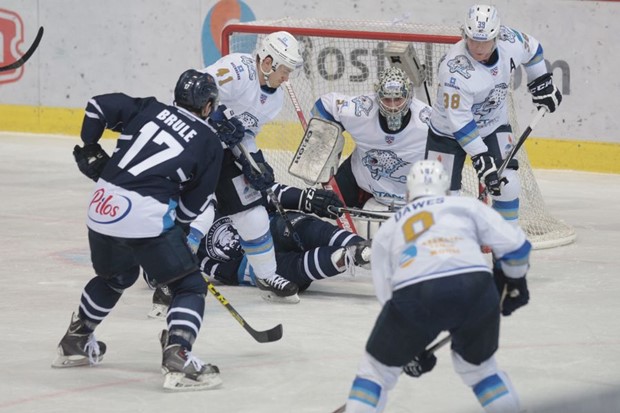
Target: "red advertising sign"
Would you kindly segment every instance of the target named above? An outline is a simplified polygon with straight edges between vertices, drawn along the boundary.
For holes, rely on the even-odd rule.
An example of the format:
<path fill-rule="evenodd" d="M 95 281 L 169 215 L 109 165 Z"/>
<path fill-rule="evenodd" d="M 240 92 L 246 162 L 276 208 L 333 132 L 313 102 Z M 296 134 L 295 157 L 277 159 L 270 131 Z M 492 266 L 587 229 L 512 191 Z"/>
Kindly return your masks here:
<path fill-rule="evenodd" d="M 4 66 L 18 60 L 22 54 L 18 49 L 22 45 L 24 37 L 23 34 L 23 23 L 21 17 L 14 12 L 4 9 L 0 9 L 0 66 Z M 12 70 L 0 72 L 0 84 L 18 81 L 22 77 L 24 69 L 23 66 Z"/>

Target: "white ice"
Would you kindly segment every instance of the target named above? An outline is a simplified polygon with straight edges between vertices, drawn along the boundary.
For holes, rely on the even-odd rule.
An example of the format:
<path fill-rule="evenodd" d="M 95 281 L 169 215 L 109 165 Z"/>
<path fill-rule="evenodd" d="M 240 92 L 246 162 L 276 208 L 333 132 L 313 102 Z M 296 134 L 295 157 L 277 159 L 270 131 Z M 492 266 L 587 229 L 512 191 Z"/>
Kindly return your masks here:
<path fill-rule="evenodd" d="M 97 338 L 107 343 L 108 350 L 102 363 L 94 368 L 52 369 L 50 365 L 86 282 L 93 276 L 86 237 L 85 213 L 92 182 L 80 174 L 70 153 L 78 138 L 2 133 L 0 139 L 0 277 L 2 292 L 0 296 L 0 412 L 134 412 L 329 413 L 345 402 L 366 339 L 379 310 L 367 271 L 315 283 L 297 305 L 275 305 L 263 301 L 255 289 L 248 287 L 219 287 L 220 291 L 255 329 L 266 329 L 282 322 L 285 336 L 277 343 L 257 344 L 213 297 L 208 297 L 203 328 L 193 351 L 197 356 L 220 367 L 224 386 L 212 391 L 171 394 L 162 391 L 161 356 L 157 335 L 166 323 L 146 318 L 152 293 L 141 280 L 125 293 L 111 315 L 96 329 Z M 511 378 L 529 412 L 620 412 L 620 175 L 536 170 L 536 175 L 550 213 L 577 228 L 577 242 L 567 246 L 533 252 L 529 277 L 531 304 L 503 320 L 498 361 Z M 474 397 L 452 370 L 448 348 L 438 350 L 439 363 L 433 372 L 416 380 L 403 376 L 390 396 L 387 412 L 446 413 L 481 411 Z M 557 410 L 539 406 L 561 403 Z M 110 150 L 115 142 L 106 139 L 105 146 Z"/>

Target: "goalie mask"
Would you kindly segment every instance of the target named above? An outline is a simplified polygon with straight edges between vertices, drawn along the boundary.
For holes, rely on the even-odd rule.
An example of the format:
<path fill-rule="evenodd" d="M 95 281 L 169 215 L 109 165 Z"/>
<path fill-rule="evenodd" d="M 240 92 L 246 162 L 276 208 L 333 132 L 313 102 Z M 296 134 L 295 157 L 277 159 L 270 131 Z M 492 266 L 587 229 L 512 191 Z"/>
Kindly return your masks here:
<path fill-rule="evenodd" d="M 400 130 L 402 123 L 402 119 L 407 115 L 411 101 L 413 97 L 413 85 L 402 69 L 394 67 L 389 67 L 382 72 L 379 78 L 379 82 L 376 86 L 377 96 L 380 114 L 386 118 L 388 128 L 393 131 Z"/>
<path fill-rule="evenodd" d="M 303 64 L 303 60 L 299 50 L 299 43 L 291 34 L 285 31 L 279 31 L 267 35 L 263 40 L 257 54 L 262 63 L 268 57 L 272 57 L 272 62 L 271 71 L 266 73 L 262 73 L 267 81 L 270 74 L 276 71 L 281 64 L 292 71 L 300 68 Z"/>
<path fill-rule="evenodd" d="M 466 21 L 462 29 L 465 36 L 474 41 L 487 41 L 495 39 L 498 35 L 500 30 L 500 19 L 495 7 L 486 5 L 479 4 L 473 6 L 469 9 Z"/>
<path fill-rule="evenodd" d="M 450 186 L 450 178 L 441 163 L 435 160 L 422 160 L 416 162 L 411 168 L 407 176 L 407 188 L 408 192 L 407 199 L 410 201 L 421 196 L 442 196 L 447 194 Z"/>

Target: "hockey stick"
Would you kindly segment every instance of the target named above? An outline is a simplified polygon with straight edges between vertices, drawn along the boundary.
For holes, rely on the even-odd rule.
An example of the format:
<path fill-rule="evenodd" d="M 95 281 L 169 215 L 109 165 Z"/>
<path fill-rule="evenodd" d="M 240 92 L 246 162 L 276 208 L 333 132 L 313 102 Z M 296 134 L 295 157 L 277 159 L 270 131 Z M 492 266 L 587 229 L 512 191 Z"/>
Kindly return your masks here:
<path fill-rule="evenodd" d="M 237 311 L 233 307 L 228 301 L 215 287 L 208 279 L 206 275 L 202 275 L 207 283 L 208 289 L 214 296 L 230 313 L 255 340 L 261 343 L 273 342 L 281 339 L 283 332 L 282 323 L 268 330 L 260 331 L 253 329 Z"/>
<path fill-rule="evenodd" d="M 337 208 L 333 206 L 328 206 L 328 210 L 333 213 L 346 213 L 355 218 L 371 222 L 384 222 L 390 218 L 394 213 L 396 211 L 380 211 L 366 210 L 357 208 L 349 207 L 343 207 Z"/>
<path fill-rule="evenodd" d="M 304 131 L 307 129 L 308 125 L 300 104 L 294 91 L 291 84 L 288 82 L 284 82 L 283 84 L 295 109 L 296 113 Z M 348 213 L 344 213 L 344 215 L 335 219 L 339 227 L 353 233 L 357 233 L 355 226 L 351 217 Z M 335 178 L 332 176 L 327 183 L 321 183 L 324 189 L 333 191 L 344 204 L 344 199 Z"/>
<path fill-rule="evenodd" d="M 522 146 L 532 131 L 539 122 L 544 116 L 548 110 L 543 107 L 538 110 L 536 114 L 519 138 L 517 142 L 513 147 L 498 169 L 497 172 L 499 178 L 501 178 L 504 171 L 508 164 L 515 156 L 517 152 Z M 488 196 L 488 189 L 481 184 L 481 189 L 480 194 L 478 198 L 479 199 L 486 203 L 486 200 Z"/>
<path fill-rule="evenodd" d="M 30 47 L 24 55 L 23 55 L 17 60 L 9 65 L 0 67 L 0 72 L 13 70 L 18 68 L 24 65 L 29 59 L 36 50 L 42 38 L 44 32 L 44 28 L 40 27 L 34 41 Z"/>
<path fill-rule="evenodd" d="M 304 247 L 302 242 L 297 232 L 294 228 L 286 212 L 277 198 L 271 187 L 265 190 L 272 204 L 276 209 L 278 213 L 284 220 L 287 228 L 300 251 L 304 251 Z M 245 146 L 241 142 L 237 146 L 241 152 L 248 160 L 252 166 L 257 172 L 262 173 L 261 169 L 259 167 L 251 156 L 249 152 Z"/>
<path fill-rule="evenodd" d="M 428 354 L 432 354 L 451 341 L 451 336 L 449 333 L 447 336 L 440 340 L 435 344 L 425 350 Z M 346 403 L 334 411 L 331 413 L 341 413 L 345 412 Z"/>

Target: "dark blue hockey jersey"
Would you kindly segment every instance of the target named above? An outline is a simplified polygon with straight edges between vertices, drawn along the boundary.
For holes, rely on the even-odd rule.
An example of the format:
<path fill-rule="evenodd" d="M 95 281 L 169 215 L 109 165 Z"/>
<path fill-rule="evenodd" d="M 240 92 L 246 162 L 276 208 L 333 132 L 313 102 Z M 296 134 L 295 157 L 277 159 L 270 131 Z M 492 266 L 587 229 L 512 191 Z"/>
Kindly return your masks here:
<path fill-rule="evenodd" d="M 121 93 L 114 93 L 94 97 L 88 102 L 81 133 L 82 140 L 87 144 L 97 142 L 107 128 L 120 133 L 114 153 L 106 165 L 95 187 L 89 204 L 87 225 L 93 230 L 108 235 L 129 238 L 141 238 L 157 236 L 173 226 L 175 219 L 181 222 L 188 223 L 205 210 L 211 200 L 218 181 L 223 155 L 222 145 L 214 129 L 204 121 L 183 108 L 164 104 L 153 98 L 133 98 Z"/>

